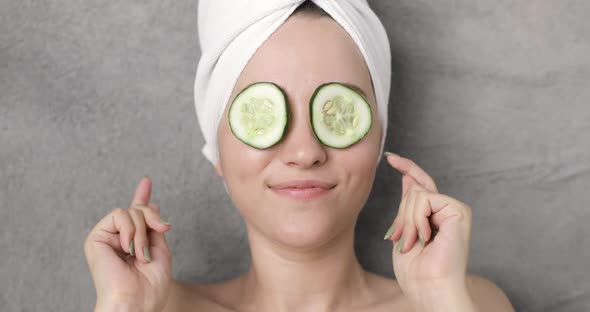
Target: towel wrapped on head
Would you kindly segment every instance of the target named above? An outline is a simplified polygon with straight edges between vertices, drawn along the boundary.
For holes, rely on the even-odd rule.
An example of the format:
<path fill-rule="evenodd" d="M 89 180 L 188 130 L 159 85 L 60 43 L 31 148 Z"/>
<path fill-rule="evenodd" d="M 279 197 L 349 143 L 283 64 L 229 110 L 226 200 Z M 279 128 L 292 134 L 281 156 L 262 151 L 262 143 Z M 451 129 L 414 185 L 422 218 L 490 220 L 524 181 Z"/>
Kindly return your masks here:
<path fill-rule="evenodd" d="M 287 19 L 305 0 L 199 0 L 198 11 L 198 28 L 201 56 L 197 68 L 194 89 L 195 106 L 198 120 L 205 142 L 202 152 L 207 159 L 215 166 L 218 161 L 217 128 L 237 80 L 250 59 L 256 51 Z M 386 134 L 391 75 L 391 53 L 388 39 L 385 29 L 379 19 L 369 6 L 366 0 L 306 0 L 312 1 L 330 15 L 352 38 L 361 52 L 369 70 L 374 89 L 378 113 L 383 132 L 379 159 L 382 155 Z"/>

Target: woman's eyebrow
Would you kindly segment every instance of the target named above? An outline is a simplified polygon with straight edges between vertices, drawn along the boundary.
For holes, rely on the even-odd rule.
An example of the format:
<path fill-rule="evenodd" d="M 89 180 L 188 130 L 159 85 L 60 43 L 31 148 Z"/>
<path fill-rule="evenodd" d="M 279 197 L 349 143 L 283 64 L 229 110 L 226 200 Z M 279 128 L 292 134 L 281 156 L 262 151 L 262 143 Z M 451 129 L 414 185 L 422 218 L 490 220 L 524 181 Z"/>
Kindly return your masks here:
<path fill-rule="evenodd" d="M 367 100 L 368 98 L 368 97 L 364 91 L 359 87 L 353 84 L 349 83 L 345 83 L 341 82 L 341 84 L 352 89 L 356 91 L 366 98 Z"/>
<path fill-rule="evenodd" d="M 351 83 L 339 82 L 337 82 L 356 91 L 366 98 L 367 100 L 368 98 L 368 97 L 366 93 L 359 87 Z M 245 89 L 250 85 L 254 83 L 249 83 L 251 84 L 247 84 L 246 87 L 241 88 L 241 89 L 238 93 L 238 94 Z M 264 81 L 268 81 L 266 80 L 261 80 Z"/>

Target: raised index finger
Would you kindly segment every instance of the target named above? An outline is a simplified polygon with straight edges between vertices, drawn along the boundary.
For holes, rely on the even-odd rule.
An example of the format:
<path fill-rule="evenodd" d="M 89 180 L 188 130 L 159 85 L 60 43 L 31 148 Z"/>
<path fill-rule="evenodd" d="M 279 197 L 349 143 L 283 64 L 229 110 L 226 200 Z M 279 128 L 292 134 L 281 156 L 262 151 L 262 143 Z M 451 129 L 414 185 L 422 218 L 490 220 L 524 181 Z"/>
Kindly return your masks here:
<path fill-rule="evenodd" d="M 148 176 L 144 176 L 140 181 L 136 188 L 133 200 L 132 201 L 130 207 L 132 207 L 136 204 L 146 206 L 148 205 L 151 195 L 151 180 Z"/>
<path fill-rule="evenodd" d="M 438 193 L 436 185 L 433 179 L 421 168 L 417 164 L 411 160 L 390 152 L 386 152 L 385 155 L 388 161 L 392 166 L 403 174 L 411 177 L 418 183 L 424 187 L 428 190 L 432 192 Z"/>

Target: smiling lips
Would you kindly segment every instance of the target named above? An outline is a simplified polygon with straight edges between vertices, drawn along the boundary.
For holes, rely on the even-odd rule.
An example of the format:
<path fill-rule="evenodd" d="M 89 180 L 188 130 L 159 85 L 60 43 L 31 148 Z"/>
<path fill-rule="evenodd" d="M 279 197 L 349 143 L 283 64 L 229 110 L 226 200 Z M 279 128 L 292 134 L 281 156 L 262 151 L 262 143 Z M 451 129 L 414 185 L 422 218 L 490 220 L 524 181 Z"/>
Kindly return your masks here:
<path fill-rule="evenodd" d="M 275 184 L 269 186 L 273 191 L 280 195 L 300 200 L 309 200 L 317 198 L 328 193 L 331 189 L 335 187 L 335 184 L 331 183 L 324 182 L 316 180 L 292 180 L 284 182 Z"/>

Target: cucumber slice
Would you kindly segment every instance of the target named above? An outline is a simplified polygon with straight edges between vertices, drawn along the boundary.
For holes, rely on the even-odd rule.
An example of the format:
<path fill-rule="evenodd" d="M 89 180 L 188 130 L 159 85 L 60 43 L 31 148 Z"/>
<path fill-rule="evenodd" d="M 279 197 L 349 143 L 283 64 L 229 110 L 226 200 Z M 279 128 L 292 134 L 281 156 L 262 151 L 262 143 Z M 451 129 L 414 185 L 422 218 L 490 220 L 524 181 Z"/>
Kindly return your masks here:
<path fill-rule="evenodd" d="M 288 113 L 285 94 L 279 86 L 271 82 L 257 82 L 250 85 L 243 90 L 236 96 L 231 105 L 229 112 L 229 123 L 231 131 L 238 139 L 246 144 L 259 149 L 267 148 L 279 142 L 283 136 L 287 127 Z"/>
<path fill-rule="evenodd" d="M 372 123 L 372 114 L 370 106 L 367 100 L 359 93 L 355 90 L 338 82 L 331 82 L 320 85 L 313 94 L 310 103 L 310 111 L 312 127 L 317 138 L 324 145 L 335 148 L 345 148 L 350 146 L 361 140 L 370 130 Z"/>

